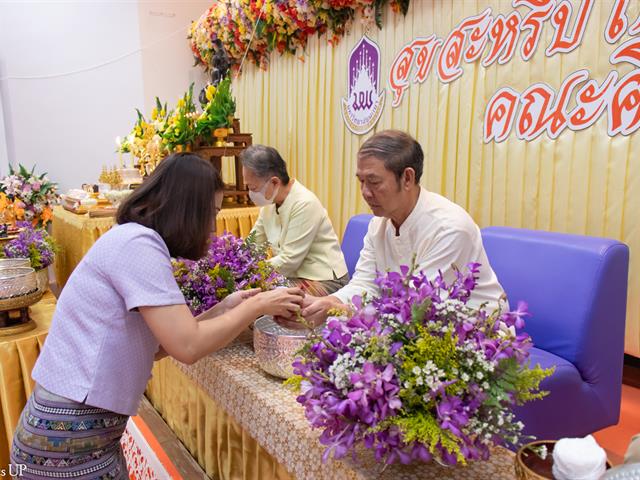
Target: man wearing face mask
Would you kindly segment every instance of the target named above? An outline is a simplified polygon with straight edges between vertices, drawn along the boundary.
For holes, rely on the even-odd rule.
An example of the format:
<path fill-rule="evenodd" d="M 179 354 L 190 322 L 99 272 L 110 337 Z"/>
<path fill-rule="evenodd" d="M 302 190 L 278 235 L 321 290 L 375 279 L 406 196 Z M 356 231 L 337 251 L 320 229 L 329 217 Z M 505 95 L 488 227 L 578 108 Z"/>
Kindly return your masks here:
<path fill-rule="evenodd" d="M 244 177 L 252 202 L 262 208 L 252 231 L 258 243 L 269 242 L 274 254 L 270 261 L 280 272 L 308 293 L 318 296 L 331 294 L 348 283 L 349 278 L 345 261 L 335 232 L 326 210 L 314 193 L 309 190 L 298 181 L 289 177 L 285 163 L 278 151 L 273 148 L 261 145 L 253 145 L 242 152 L 241 159 Z"/>
<path fill-rule="evenodd" d="M 477 286 L 472 293 L 468 305 L 476 307 L 485 302 L 496 308 L 503 291 L 485 253 L 479 228 L 464 209 L 445 198 L 421 187 L 419 183 L 423 170 L 423 152 L 419 143 L 408 134 L 393 130 L 385 130 L 374 135 L 363 143 L 358 153 L 356 176 L 361 188 L 362 195 L 375 216 L 370 222 L 354 275 L 348 285 L 331 295 L 320 298 L 307 295 L 303 303 L 302 315 L 308 322 L 319 325 L 326 319 L 328 310 L 348 303 L 354 295 L 377 295 L 378 287 L 375 282 L 377 272 L 399 271 L 401 265 L 409 265 L 415 260 L 418 271 L 425 271 L 432 280 L 441 271 L 449 284 L 455 277 L 454 265 L 463 271 L 469 263 L 480 263 L 480 269 Z M 276 319 L 282 325 L 294 328 L 301 326 L 296 317 Z"/>

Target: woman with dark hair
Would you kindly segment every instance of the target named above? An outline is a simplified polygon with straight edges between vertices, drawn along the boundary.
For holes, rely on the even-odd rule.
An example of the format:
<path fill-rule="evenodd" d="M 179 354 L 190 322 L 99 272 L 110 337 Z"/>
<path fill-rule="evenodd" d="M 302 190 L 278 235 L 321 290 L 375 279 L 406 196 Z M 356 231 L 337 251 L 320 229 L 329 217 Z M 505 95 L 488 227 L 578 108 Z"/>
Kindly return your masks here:
<path fill-rule="evenodd" d="M 205 254 L 209 237 L 222 201 L 222 183 L 219 173 L 205 160 L 190 154 L 175 154 L 164 160 L 147 180 L 121 206 L 117 215 L 117 225 L 99 239 L 75 269 L 60 296 L 46 343 L 33 371 L 35 388 L 24 409 L 15 433 L 10 459 L 21 478 L 126 479 L 129 475 L 119 445 L 129 416 L 135 415 L 150 374 L 154 357 L 166 353 L 181 362 L 190 364 L 224 346 L 261 314 L 279 315 L 297 311 L 302 299 L 301 290 L 294 288 L 262 292 L 256 290 L 236 292 L 207 312 L 194 319 L 172 274 L 171 257 L 199 258 Z"/>

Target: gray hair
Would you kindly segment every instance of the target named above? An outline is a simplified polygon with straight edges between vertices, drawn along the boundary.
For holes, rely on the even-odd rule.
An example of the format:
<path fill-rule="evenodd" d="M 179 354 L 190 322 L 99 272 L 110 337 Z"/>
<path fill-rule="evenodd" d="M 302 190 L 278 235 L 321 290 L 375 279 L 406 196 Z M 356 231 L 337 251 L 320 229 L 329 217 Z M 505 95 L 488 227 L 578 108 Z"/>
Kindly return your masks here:
<path fill-rule="evenodd" d="M 362 158 L 373 157 L 383 161 L 386 169 L 394 173 L 397 180 L 400 180 L 406 168 L 412 168 L 415 173 L 415 184 L 419 182 L 423 172 L 424 155 L 420 144 L 412 137 L 408 134 L 397 130 L 384 130 L 370 137 L 361 147 L 358 153 L 358 158 Z"/>
<path fill-rule="evenodd" d="M 287 169 L 286 164 L 276 149 L 263 145 L 252 145 L 243 151 L 239 157 L 244 167 L 250 170 L 259 178 L 264 179 L 274 176 L 280 179 L 284 185 L 288 185 L 290 178 Z"/>

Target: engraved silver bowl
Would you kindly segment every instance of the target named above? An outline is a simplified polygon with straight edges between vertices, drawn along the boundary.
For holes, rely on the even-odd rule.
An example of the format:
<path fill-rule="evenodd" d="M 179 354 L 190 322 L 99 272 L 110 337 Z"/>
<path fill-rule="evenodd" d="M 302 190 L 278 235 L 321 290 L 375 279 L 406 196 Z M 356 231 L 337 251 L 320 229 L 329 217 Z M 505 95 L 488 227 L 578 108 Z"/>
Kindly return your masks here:
<path fill-rule="evenodd" d="M 257 360 L 261 368 L 266 372 L 274 376 L 285 379 L 293 376 L 293 369 L 292 364 L 296 357 L 296 354 L 305 343 L 308 330 L 296 330 L 285 328 L 277 324 L 271 316 L 262 316 L 254 324 L 254 349 Z"/>
<path fill-rule="evenodd" d="M 24 267 L 29 268 L 31 267 L 31 263 L 29 258 L 17 257 L 19 258 L 0 258 L 0 269 L 20 267 Z"/>

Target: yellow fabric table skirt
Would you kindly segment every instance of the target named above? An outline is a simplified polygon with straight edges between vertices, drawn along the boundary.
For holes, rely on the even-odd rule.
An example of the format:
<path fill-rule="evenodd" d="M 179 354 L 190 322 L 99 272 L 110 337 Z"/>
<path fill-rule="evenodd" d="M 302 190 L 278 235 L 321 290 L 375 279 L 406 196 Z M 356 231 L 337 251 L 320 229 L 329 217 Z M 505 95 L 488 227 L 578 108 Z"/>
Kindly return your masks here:
<path fill-rule="evenodd" d="M 115 217 L 97 218 L 91 218 L 87 215 L 77 215 L 58 206 L 54 208 L 52 227 L 52 235 L 62 250 L 57 254 L 54 266 L 57 284 L 61 289 L 65 285 L 72 272 L 97 239 L 111 228 L 115 222 Z M 221 233 L 225 231 L 241 237 L 246 237 L 257 219 L 259 212 L 259 207 L 224 208 L 217 216 L 216 223 L 216 232 Z"/>
<path fill-rule="evenodd" d="M 261 207 L 241 207 L 239 208 L 223 208 L 218 214 L 216 218 L 216 232 L 220 234 L 226 231 L 236 236 L 244 238 L 248 236 L 257 219 Z"/>
<path fill-rule="evenodd" d="M 153 377 L 147 387 L 146 394 L 152 404 L 200 465 L 209 477 L 216 479 L 260 480 L 279 479 L 285 480 L 294 478 L 267 452 L 222 408 L 205 392 L 182 372 L 172 360 L 165 359 L 154 364 Z"/>
<path fill-rule="evenodd" d="M 56 299 L 50 291 L 45 294 L 42 300 L 30 308 L 31 319 L 35 322 L 36 328 L 26 332 L 8 336 L 0 336 L 0 470 L 8 467 L 9 453 L 15 427 L 27 399 L 30 395 L 34 386 L 31 373 L 48 332 L 56 305 Z"/>
<path fill-rule="evenodd" d="M 114 222 L 114 217 L 96 218 L 91 218 L 87 215 L 79 215 L 68 211 L 57 205 L 53 210 L 52 229 L 52 236 L 61 248 L 56 256 L 54 267 L 57 285 L 63 288 L 72 272 L 97 239 L 111 228 Z"/>

